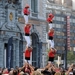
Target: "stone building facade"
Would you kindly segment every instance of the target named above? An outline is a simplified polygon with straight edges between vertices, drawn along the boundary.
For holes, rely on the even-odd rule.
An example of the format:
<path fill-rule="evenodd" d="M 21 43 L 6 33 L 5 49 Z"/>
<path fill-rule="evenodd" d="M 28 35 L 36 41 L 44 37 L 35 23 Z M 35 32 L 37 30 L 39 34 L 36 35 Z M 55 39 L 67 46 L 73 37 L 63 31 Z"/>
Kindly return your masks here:
<path fill-rule="evenodd" d="M 11 0 L 11 4 L 10 2 L 7 1 L 9 0 L 0 0 L 0 67 L 9 67 L 7 68 L 18 66 L 22 66 L 23 64 L 23 34 L 19 26 L 18 20 L 17 20 L 19 13 L 17 13 L 21 11 L 18 11 L 22 9 L 20 8 L 21 6 L 21 2 L 19 1 L 15 3 L 14 4 Z"/>

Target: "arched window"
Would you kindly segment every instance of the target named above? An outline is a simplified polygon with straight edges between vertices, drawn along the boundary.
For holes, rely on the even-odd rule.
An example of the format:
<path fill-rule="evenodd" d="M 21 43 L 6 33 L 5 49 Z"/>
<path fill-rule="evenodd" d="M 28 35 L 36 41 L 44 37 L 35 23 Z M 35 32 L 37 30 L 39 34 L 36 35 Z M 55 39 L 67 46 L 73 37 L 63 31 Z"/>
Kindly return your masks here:
<path fill-rule="evenodd" d="M 41 52 L 41 48 L 40 50 L 41 46 L 40 48 L 41 45 L 40 44 L 38 35 L 36 33 L 32 33 L 31 35 L 32 39 L 32 45 L 33 49 L 32 56 L 32 65 L 36 67 L 40 67 L 40 64 L 41 60 L 40 62 Z"/>

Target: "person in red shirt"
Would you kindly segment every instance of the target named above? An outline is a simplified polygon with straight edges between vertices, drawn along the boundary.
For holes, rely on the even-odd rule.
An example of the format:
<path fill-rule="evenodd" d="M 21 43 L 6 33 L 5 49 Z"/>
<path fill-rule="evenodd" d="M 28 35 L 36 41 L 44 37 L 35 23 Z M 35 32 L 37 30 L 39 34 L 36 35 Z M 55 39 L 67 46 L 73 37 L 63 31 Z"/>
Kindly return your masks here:
<path fill-rule="evenodd" d="M 53 28 L 52 27 L 52 26 L 54 15 L 50 13 L 48 16 L 47 21 L 49 24 L 49 29 Z"/>
<path fill-rule="evenodd" d="M 31 40 L 30 36 L 31 24 L 26 24 L 24 28 L 25 37 L 24 35 L 24 37 L 27 43 L 26 47 L 27 46 L 28 47 L 29 46 L 30 48 L 31 44 Z"/>
<path fill-rule="evenodd" d="M 48 33 L 48 41 L 51 48 L 54 48 L 54 42 L 53 38 L 54 34 L 54 29 L 50 29 Z"/>
<path fill-rule="evenodd" d="M 23 10 L 25 22 L 26 25 L 28 22 L 28 16 L 30 13 L 28 9 L 29 9 L 29 5 L 27 3 L 25 7 Z"/>
<path fill-rule="evenodd" d="M 27 47 L 25 50 L 24 54 L 25 58 L 25 62 L 29 62 L 27 63 L 31 64 L 30 57 L 31 57 L 32 47 Z"/>
<path fill-rule="evenodd" d="M 56 51 L 56 49 L 52 48 L 50 48 L 50 51 L 48 53 L 49 60 L 47 61 L 52 62 L 53 62 L 55 57 Z"/>

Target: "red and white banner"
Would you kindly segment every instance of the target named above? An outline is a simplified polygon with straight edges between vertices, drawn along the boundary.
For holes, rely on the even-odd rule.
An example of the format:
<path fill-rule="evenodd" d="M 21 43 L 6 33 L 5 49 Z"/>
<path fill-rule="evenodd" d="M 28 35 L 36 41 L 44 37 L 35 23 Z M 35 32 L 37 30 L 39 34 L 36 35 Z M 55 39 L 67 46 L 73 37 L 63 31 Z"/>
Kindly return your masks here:
<path fill-rule="evenodd" d="M 70 47 L 70 16 L 67 16 L 67 48 L 69 51 Z"/>

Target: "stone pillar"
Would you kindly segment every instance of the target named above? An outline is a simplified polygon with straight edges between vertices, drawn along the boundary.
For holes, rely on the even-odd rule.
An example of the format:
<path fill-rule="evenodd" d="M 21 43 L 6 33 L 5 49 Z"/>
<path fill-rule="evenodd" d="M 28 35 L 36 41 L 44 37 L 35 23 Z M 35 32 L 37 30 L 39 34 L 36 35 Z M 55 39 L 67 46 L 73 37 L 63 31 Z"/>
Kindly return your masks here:
<path fill-rule="evenodd" d="M 0 67 L 1 67 L 5 66 L 2 64 L 5 62 L 3 62 L 4 50 L 4 46 L 2 42 L 2 40 L 0 40 Z"/>
<path fill-rule="evenodd" d="M 16 63 L 14 64 L 17 66 L 19 66 L 19 40 L 16 39 L 15 46 L 15 59 Z"/>
<path fill-rule="evenodd" d="M 16 60 L 15 56 L 16 58 L 15 47 L 15 39 L 13 42 L 13 67 L 17 66 L 14 64 L 16 64 Z"/>

